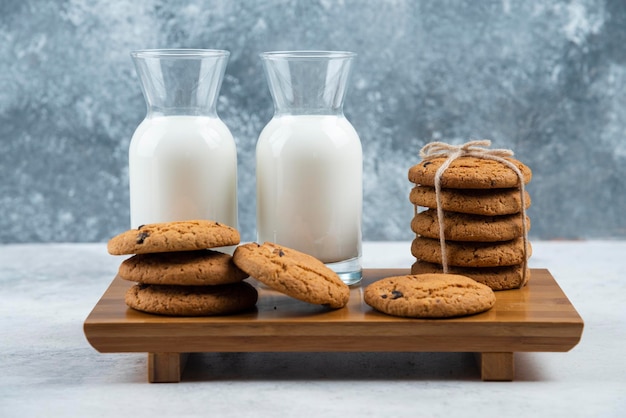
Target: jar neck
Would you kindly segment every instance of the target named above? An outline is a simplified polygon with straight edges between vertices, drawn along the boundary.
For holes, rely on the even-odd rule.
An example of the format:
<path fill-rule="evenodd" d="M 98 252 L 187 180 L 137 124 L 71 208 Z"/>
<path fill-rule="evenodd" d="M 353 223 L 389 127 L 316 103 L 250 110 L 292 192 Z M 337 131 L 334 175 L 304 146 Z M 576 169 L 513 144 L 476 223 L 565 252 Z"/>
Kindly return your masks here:
<path fill-rule="evenodd" d="M 283 52 L 268 52 L 261 54 L 268 83 L 275 107 L 275 115 L 343 115 L 343 104 L 352 61 L 356 54 L 350 52 L 324 51 L 287 51 Z"/>
<path fill-rule="evenodd" d="M 211 50 L 179 49 L 135 50 L 131 54 L 141 85 L 147 108 L 148 117 L 160 116 L 181 115 L 217 116 L 216 109 L 217 99 L 222 82 L 229 54 L 229 51 Z"/>

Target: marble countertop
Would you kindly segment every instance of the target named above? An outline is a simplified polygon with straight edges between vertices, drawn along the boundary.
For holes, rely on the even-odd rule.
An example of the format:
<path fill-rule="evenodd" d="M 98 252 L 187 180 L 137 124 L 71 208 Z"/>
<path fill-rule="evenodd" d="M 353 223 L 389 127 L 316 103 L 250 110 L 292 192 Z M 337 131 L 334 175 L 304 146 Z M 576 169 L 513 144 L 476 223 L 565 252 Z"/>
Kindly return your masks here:
<path fill-rule="evenodd" d="M 626 358 L 623 347 L 626 340 L 626 241 L 534 242 L 531 267 L 548 268 L 586 323 L 581 342 L 568 353 L 515 353 L 516 377 L 515 382 L 482 382 L 470 353 L 212 353 L 192 356 L 181 384 L 147 384 L 146 354 L 100 354 L 90 346 L 83 334 L 82 324 L 115 275 L 120 259 L 107 254 L 105 244 L 46 244 L 0 245 L 0 417 L 23 417 L 190 416 L 240 417 L 321 416 L 399 417 L 410 416 L 501 416 L 565 417 L 582 416 L 623 416 L 626 411 Z M 364 243 L 364 267 L 408 268 L 413 261 L 408 242 Z"/>

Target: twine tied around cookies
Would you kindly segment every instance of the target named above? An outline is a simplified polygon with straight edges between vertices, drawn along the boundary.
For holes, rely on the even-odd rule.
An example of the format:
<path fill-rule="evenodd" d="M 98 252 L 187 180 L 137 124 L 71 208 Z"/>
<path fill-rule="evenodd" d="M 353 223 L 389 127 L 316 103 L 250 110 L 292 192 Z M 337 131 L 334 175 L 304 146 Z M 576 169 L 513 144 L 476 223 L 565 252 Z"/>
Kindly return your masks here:
<path fill-rule="evenodd" d="M 419 156 L 424 160 L 436 158 L 447 158 L 436 172 L 434 180 L 440 243 L 443 272 L 447 274 L 449 269 L 447 257 L 444 222 L 444 213 L 441 200 L 441 182 L 443 174 L 455 159 L 461 157 L 469 156 L 476 158 L 493 160 L 502 163 L 514 171 L 519 180 L 523 236 L 523 249 L 524 253 L 522 279 L 521 287 L 525 284 L 528 258 L 528 242 L 524 177 L 518 167 L 506 158 L 514 155 L 513 151 L 508 149 L 489 149 L 492 141 L 485 139 L 470 141 L 458 146 L 440 142 L 432 142 L 425 145 L 420 151 Z"/>

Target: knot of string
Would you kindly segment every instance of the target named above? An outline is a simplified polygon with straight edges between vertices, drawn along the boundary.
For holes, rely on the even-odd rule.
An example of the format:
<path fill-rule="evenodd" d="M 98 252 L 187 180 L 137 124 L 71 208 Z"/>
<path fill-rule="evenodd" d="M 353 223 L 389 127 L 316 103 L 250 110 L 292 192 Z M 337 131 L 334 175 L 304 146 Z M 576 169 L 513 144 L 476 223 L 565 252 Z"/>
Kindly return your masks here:
<path fill-rule="evenodd" d="M 432 142 L 425 145 L 420 151 L 419 155 L 423 160 L 427 160 L 437 158 L 446 158 L 445 162 L 436 171 L 434 180 L 435 188 L 438 224 L 443 272 L 448 273 L 449 268 L 447 258 L 444 221 L 444 213 L 441 200 L 441 181 L 443 174 L 449 167 L 453 161 L 460 157 L 469 156 L 481 159 L 487 159 L 497 161 L 505 165 L 514 171 L 519 180 L 519 184 L 523 235 L 523 249 L 524 253 L 522 270 L 522 279 L 520 287 L 524 285 L 526 281 L 528 243 L 526 213 L 526 203 L 525 194 L 524 177 L 518 167 L 506 158 L 514 155 L 513 151 L 508 149 L 489 149 L 491 142 L 490 140 L 473 140 L 457 146 L 448 144 L 443 142 Z"/>

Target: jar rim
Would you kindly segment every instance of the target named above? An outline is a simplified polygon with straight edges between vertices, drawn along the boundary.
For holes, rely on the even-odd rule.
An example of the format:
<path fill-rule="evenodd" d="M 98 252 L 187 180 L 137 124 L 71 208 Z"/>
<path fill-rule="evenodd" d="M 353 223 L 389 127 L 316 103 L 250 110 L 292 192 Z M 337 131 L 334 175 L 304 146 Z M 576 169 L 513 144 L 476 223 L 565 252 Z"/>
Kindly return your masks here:
<path fill-rule="evenodd" d="M 293 51 L 270 51 L 261 53 L 260 57 L 267 60 L 276 59 L 284 59 L 307 60 L 325 58 L 329 59 L 332 58 L 352 58 L 356 56 L 356 53 L 349 51 L 312 50 L 297 50 Z"/>
<path fill-rule="evenodd" d="M 208 49 L 197 49 L 175 48 L 165 48 L 163 49 L 146 49 L 134 50 L 130 53 L 133 58 L 191 58 L 214 57 L 227 57 L 231 54 L 228 50 Z"/>

